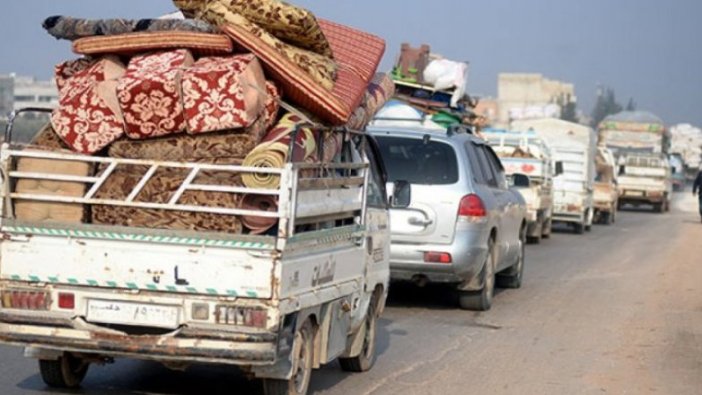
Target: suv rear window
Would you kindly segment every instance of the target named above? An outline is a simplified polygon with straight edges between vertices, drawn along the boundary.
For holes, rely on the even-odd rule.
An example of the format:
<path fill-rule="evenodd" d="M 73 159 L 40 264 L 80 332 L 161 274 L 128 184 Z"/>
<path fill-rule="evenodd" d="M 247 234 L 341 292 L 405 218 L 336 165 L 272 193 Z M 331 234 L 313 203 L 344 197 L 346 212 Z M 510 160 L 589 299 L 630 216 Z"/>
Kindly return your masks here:
<path fill-rule="evenodd" d="M 453 148 L 447 144 L 430 140 L 426 142 L 421 139 L 382 136 L 378 136 L 377 139 L 390 182 L 401 180 L 407 181 L 413 184 L 437 185 L 455 184 L 458 180 L 458 170 L 456 154 Z"/>

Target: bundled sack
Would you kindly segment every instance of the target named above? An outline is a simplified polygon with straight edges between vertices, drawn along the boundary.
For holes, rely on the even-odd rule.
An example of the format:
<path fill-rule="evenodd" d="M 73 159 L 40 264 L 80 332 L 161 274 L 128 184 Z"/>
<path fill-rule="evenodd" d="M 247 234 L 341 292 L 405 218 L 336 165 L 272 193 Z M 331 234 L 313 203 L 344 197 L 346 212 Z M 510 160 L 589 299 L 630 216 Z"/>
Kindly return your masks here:
<path fill-rule="evenodd" d="M 67 62 L 57 66 L 55 75 L 59 92 L 59 106 L 53 112 L 51 118 L 52 125 L 57 134 L 75 151 L 87 154 L 96 153 L 123 135 L 123 120 L 116 95 L 117 80 L 125 73 L 125 66 L 115 57 L 108 56 L 97 60 L 82 59 Z"/>
<path fill-rule="evenodd" d="M 204 21 L 188 19 L 141 19 L 137 20 L 117 19 L 103 19 L 93 20 L 60 16 L 53 16 L 46 19 L 42 25 L 47 32 L 57 39 L 76 40 L 84 37 L 117 35 L 136 32 L 152 32 L 167 31 L 216 33 L 216 28 Z"/>
<path fill-rule="evenodd" d="M 255 2 L 236 0 L 212 0 L 208 1 L 192 0 L 174 0 L 174 4 L 185 14 L 208 22 L 221 28 L 225 25 L 237 30 L 240 34 L 256 41 L 255 47 L 270 52 L 272 56 L 281 57 L 295 65 L 313 81 L 329 92 L 334 86 L 336 78 L 337 68 L 330 45 L 314 15 L 303 9 L 274 0 L 263 0 Z M 250 50 L 251 46 L 239 40 L 239 44 Z M 241 36 L 229 34 L 235 40 Z M 252 52 L 260 57 L 260 53 L 256 51 Z"/>
<path fill-rule="evenodd" d="M 254 55 L 248 54 L 228 57 L 207 57 L 199 59 L 194 65 L 183 71 L 182 84 L 184 110 L 187 132 L 191 134 L 197 134 L 225 130 L 245 128 L 251 125 L 260 115 L 264 110 L 267 97 L 265 77 L 260 64 Z"/>
<path fill-rule="evenodd" d="M 126 135 L 133 139 L 144 139 L 185 132 L 185 123 L 181 95 L 180 83 L 184 69 L 192 65 L 194 61 L 190 51 L 182 49 L 173 51 L 139 55 L 131 59 L 126 72 L 117 85 L 117 95 L 120 107 L 124 117 L 124 127 Z"/>
<path fill-rule="evenodd" d="M 21 200 L 17 199 L 14 206 L 15 216 L 18 220 L 38 223 L 47 222 L 79 223 L 84 222 L 86 210 L 82 204 L 44 202 Z M 82 183 L 61 181 L 25 179 L 19 179 L 14 192 L 22 194 L 44 195 L 68 197 L 83 197 L 86 191 L 86 185 Z M 27 158 L 19 158 L 17 164 L 17 172 L 46 173 L 86 177 L 91 174 L 91 165 L 84 162 L 64 161 Z M 34 139 L 30 144 L 35 150 L 60 151 L 65 151 L 66 146 L 57 136 L 50 125 L 47 125 Z"/>
<path fill-rule="evenodd" d="M 95 205 L 92 209 L 92 221 L 96 224 L 137 227 L 155 229 L 223 232 L 233 233 L 242 233 L 241 221 L 234 216 L 171 210 L 145 209 L 129 207 Z M 169 202 L 189 173 L 189 169 L 178 169 L 169 168 L 158 170 L 135 198 L 135 202 L 162 203 Z M 95 198 L 123 200 L 128 196 L 146 172 L 148 168 L 141 166 L 134 166 L 130 168 L 117 170 L 107 180 L 97 193 Z M 234 208 L 240 205 L 241 197 L 235 194 L 204 191 L 186 191 L 179 200 L 178 204 L 207 207 L 219 207 Z M 232 177 L 232 173 L 203 172 L 192 182 L 212 185 L 241 186 L 240 177 Z"/>

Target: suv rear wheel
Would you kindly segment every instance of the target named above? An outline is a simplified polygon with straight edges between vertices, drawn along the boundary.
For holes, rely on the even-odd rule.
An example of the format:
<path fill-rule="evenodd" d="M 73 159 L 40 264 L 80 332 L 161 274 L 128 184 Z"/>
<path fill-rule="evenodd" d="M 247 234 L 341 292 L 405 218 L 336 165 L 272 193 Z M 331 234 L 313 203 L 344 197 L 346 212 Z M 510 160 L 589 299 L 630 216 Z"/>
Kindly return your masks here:
<path fill-rule="evenodd" d="M 513 266 L 497 275 L 497 287 L 515 289 L 521 288 L 523 276 L 525 259 L 526 239 L 526 231 L 524 228 L 520 234 L 520 238 L 521 246 L 517 261 Z"/>
<path fill-rule="evenodd" d="M 485 264 L 481 273 L 481 279 L 483 284 L 483 289 L 479 291 L 459 291 L 459 304 L 462 309 L 476 311 L 486 311 L 491 308 L 495 285 L 496 276 L 495 271 L 494 239 L 490 238 L 488 244 L 488 252 Z"/>

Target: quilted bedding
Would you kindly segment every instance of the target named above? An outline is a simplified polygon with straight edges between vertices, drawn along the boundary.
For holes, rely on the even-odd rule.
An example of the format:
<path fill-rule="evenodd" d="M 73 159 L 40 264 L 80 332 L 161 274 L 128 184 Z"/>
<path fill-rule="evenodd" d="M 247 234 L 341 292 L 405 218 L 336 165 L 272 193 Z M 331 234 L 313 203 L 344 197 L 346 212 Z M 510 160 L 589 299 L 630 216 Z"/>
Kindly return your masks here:
<path fill-rule="evenodd" d="M 280 37 L 276 37 L 275 33 L 286 29 L 278 29 L 274 27 L 281 22 L 276 21 L 277 16 L 270 14 L 252 18 L 260 21 L 264 20 L 265 24 L 258 24 L 246 16 L 258 11 L 237 1 L 229 0 L 212 0 L 208 1 L 192 0 L 175 0 L 174 3 L 185 13 L 221 27 L 226 25 L 238 29 L 242 34 L 252 37 L 258 44 L 266 46 L 270 50 L 296 65 L 314 81 L 328 91 L 332 90 L 336 78 L 337 66 L 331 56 L 331 49 L 316 20 L 309 14 L 314 19 L 305 22 L 309 28 L 319 32 L 308 34 L 300 33 L 298 39 L 286 42 Z M 274 0 L 265 0 L 274 8 L 283 4 Z M 285 24 L 289 27 L 295 26 L 297 21 L 293 19 L 288 19 Z M 293 44 L 295 42 L 299 43 L 304 41 L 308 44 L 304 47 L 300 47 Z M 290 5 L 290 10 L 302 10 Z M 251 50 L 250 46 L 244 45 L 247 49 Z M 292 35 L 295 29 L 290 29 Z M 238 44 L 245 44 L 239 40 Z"/>

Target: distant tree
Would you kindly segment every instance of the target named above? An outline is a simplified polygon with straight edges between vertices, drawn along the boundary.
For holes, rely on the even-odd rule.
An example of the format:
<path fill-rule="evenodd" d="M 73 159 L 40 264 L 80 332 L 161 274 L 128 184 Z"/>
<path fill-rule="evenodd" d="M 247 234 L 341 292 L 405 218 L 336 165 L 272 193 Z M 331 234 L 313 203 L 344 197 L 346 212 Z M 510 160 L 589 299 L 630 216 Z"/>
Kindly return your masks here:
<path fill-rule="evenodd" d="M 635 102 L 633 98 L 630 98 L 628 102 L 626 107 L 626 111 L 636 111 L 637 107 L 637 103 Z"/>
<path fill-rule="evenodd" d="M 563 95 L 558 99 L 558 103 L 561 108 L 561 119 L 567 121 L 577 123 L 578 121 L 577 106 L 577 102 L 573 101 L 571 95 Z"/>
<path fill-rule="evenodd" d="M 597 127 L 607 116 L 619 113 L 623 110 L 622 105 L 617 102 L 614 90 L 608 87 L 603 89 L 599 89 L 596 103 L 592 113 L 592 126 Z"/>

